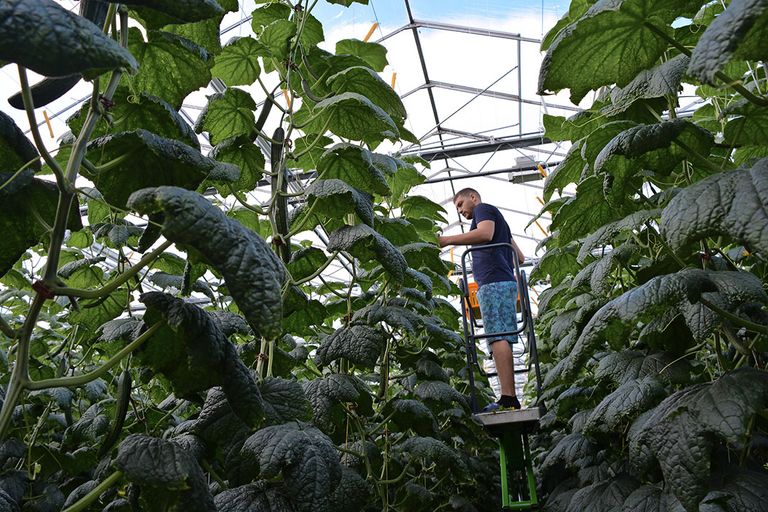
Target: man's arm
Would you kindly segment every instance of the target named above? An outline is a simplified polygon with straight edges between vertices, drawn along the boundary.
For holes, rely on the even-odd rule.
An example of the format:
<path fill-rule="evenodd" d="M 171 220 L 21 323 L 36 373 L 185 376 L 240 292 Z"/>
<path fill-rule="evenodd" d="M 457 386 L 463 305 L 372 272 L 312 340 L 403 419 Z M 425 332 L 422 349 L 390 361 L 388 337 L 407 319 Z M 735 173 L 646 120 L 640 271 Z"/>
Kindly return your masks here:
<path fill-rule="evenodd" d="M 520 264 L 521 264 L 525 261 L 525 257 L 523 253 L 516 243 L 513 237 L 511 235 L 510 240 L 510 242 L 514 249 L 517 255 L 519 265 Z"/>
<path fill-rule="evenodd" d="M 438 246 L 443 247 L 449 245 L 471 245 L 489 242 L 493 237 L 495 229 L 495 222 L 490 220 L 486 220 L 478 223 L 476 229 L 463 233 L 455 235 L 441 236 L 438 239 Z"/>

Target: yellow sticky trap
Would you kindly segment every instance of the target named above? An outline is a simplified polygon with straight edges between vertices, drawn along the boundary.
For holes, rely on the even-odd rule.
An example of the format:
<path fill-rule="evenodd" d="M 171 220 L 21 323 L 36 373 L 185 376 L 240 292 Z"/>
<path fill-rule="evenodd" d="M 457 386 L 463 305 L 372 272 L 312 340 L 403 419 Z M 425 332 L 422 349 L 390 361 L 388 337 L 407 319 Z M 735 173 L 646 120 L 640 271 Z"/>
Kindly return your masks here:
<path fill-rule="evenodd" d="M 43 113 L 46 124 L 49 130 L 50 137 L 53 139 L 55 136 L 54 137 L 54 132 L 48 115 L 46 110 L 43 110 Z"/>
<path fill-rule="evenodd" d="M 541 164 L 537 164 L 538 171 L 539 171 L 542 176 L 546 178 L 548 175 L 547 171 L 544 168 Z"/>
<path fill-rule="evenodd" d="M 391 82 L 391 88 L 394 89 L 395 87 L 397 75 L 396 71 L 392 73 Z"/>
<path fill-rule="evenodd" d="M 364 42 L 368 42 L 370 38 L 373 34 L 376 29 L 379 25 L 376 21 L 371 27 L 366 35 L 363 40 Z"/>
<path fill-rule="evenodd" d="M 289 108 L 291 108 L 291 100 L 289 95 L 287 89 L 282 89 L 283 94 L 288 107 Z"/>

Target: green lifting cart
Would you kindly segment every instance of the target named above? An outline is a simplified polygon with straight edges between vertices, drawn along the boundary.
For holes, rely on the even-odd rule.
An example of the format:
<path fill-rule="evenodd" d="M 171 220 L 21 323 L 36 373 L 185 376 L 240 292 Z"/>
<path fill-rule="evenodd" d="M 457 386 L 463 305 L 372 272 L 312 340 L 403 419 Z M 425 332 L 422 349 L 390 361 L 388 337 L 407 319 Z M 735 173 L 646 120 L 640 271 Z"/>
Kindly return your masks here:
<path fill-rule="evenodd" d="M 518 410 L 504 410 L 487 413 L 479 413 L 474 377 L 474 367 L 484 376 L 489 377 L 494 374 L 486 374 L 478 363 L 476 341 L 494 336 L 524 337 L 528 351 L 529 367 L 515 372 L 528 375 L 531 368 L 535 369 L 537 401 L 540 405 L 541 379 L 526 274 L 520 268 L 516 253 L 511 244 L 500 243 L 471 247 L 462 255 L 461 264 L 463 278 L 461 282 L 463 323 L 471 403 L 474 419 L 488 431 L 490 435 L 498 439 L 502 493 L 501 502 L 503 510 L 540 510 L 528 438 L 528 434 L 535 430 L 543 413 L 543 406 Z M 471 294 L 468 278 L 467 258 L 471 253 L 508 245 L 513 255 L 516 279 L 518 284 L 521 322 L 515 331 L 477 334 L 476 329 L 481 327 L 476 314 L 475 299 Z"/>

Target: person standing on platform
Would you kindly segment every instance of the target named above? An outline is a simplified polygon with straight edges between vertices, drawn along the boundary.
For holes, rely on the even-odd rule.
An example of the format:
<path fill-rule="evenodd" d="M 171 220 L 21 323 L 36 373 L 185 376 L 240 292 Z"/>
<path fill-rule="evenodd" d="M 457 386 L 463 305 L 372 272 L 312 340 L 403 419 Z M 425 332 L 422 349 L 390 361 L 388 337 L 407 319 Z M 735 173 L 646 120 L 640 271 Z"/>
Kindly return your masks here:
<path fill-rule="evenodd" d="M 514 250 L 520 263 L 524 262 L 524 256 L 512 237 L 509 227 L 498 208 L 482 202 L 480 194 L 474 188 L 464 188 L 455 194 L 453 202 L 459 213 L 471 222 L 470 231 L 455 235 L 440 236 L 438 242 L 440 247 L 451 245 L 468 245 L 477 246 L 501 243 L 510 243 L 513 247 L 503 246 L 472 252 L 472 271 L 478 287 L 477 295 L 485 333 L 501 333 L 517 330 L 516 310 L 517 288 L 513 251 Z M 504 408 L 521 409 L 520 403 L 516 395 L 514 373 L 514 363 L 512 345 L 517 339 L 507 335 L 486 338 L 488 349 L 494 360 L 501 389 L 500 400 L 485 407 L 482 412 L 490 412 Z"/>

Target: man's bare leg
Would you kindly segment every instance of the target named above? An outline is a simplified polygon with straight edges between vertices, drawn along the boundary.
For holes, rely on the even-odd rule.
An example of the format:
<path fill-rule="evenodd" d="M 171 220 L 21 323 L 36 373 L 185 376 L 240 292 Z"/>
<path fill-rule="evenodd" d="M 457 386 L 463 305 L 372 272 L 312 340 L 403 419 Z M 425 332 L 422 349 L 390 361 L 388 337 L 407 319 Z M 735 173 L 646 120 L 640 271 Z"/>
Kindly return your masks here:
<path fill-rule="evenodd" d="M 502 395 L 515 396 L 516 394 L 514 376 L 514 362 L 512 350 L 509 344 L 505 339 L 492 343 L 493 352 L 493 356 L 500 385 Z"/>

